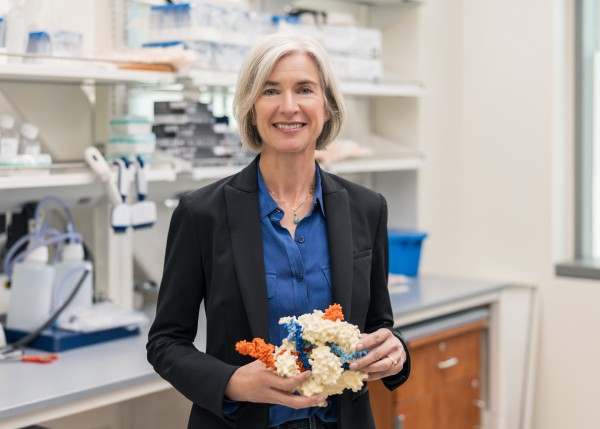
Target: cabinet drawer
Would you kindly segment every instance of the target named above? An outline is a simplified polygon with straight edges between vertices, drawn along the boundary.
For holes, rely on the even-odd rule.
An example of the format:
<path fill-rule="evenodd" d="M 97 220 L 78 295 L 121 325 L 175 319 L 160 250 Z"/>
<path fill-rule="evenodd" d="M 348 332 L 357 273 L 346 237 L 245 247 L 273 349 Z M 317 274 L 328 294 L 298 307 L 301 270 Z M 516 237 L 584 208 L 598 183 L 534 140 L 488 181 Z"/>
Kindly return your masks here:
<path fill-rule="evenodd" d="M 480 378 L 481 342 L 481 336 L 482 330 L 485 325 L 485 321 L 479 321 L 466 326 L 436 335 L 412 341 L 408 344 L 411 355 L 411 374 L 406 384 L 394 392 L 396 402 L 409 400 L 425 393 L 462 379 L 476 379 Z"/>

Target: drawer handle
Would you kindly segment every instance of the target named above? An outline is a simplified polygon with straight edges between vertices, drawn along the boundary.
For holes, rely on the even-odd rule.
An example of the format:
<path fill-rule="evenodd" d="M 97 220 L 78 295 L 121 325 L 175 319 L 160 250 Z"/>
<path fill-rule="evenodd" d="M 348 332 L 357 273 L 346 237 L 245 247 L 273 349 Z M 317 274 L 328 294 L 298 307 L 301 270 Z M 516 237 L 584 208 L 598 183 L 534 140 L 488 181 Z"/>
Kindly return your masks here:
<path fill-rule="evenodd" d="M 402 414 L 398 414 L 400 415 L 396 415 L 393 422 L 393 429 L 404 429 L 405 416 Z"/>
<path fill-rule="evenodd" d="M 458 360 L 456 357 L 452 357 L 452 358 L 437 363 L 437 367 L 440 369 L 447 369 L 452 367 L 458 364 Z"/>

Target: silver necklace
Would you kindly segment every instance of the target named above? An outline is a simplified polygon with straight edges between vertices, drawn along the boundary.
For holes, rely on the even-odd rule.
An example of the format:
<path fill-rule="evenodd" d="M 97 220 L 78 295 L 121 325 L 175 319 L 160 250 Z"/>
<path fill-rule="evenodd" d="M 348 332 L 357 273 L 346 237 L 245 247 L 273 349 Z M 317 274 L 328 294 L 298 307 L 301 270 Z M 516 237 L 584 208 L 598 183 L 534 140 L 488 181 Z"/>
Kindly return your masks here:
<path fill-rule="evenodd" d="M 299 217 L 297 216 L 297 212 L 300 208 L 306 201 L 314 191 L 314 187 L 311 187 L 308 193 L 302 202 L 295 208 L 293 207 L 287 202 L 282 198 L 267 188 L 268 192 L 282 202 L 292 210 L 294 216 L 293 219 L 294 224 L 298 224 L 300 221 Z"/>

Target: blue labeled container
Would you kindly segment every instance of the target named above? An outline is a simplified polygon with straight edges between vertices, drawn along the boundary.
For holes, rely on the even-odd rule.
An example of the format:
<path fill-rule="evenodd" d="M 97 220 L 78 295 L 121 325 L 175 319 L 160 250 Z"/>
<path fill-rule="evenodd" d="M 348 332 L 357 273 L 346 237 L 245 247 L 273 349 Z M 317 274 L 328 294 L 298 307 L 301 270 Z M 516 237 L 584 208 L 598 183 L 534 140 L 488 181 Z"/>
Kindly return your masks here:
<path fill-rule="evenodd" d="M 389 248 L 389 272 L 393 274 L 400 274 L 411 277 L 418 277 L 419 269 L 419 265 L 423 240 L 427 237 L 427 233 L 413 230 L 388 230 Z"/>

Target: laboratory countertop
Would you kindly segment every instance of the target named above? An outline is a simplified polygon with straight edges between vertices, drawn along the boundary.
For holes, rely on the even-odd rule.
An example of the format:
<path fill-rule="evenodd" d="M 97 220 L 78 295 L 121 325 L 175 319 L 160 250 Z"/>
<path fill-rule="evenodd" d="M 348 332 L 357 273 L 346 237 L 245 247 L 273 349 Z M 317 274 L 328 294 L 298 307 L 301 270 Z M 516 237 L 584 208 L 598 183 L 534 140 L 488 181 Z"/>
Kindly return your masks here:
<path fill-rule="evenodd" d="M 0 363 L 0 427 L 3 420 L 38 412 L 67 404 L 117 392 L 148 383 L 160 383 L 160 379 L 146 359 L 147 327 L 140 335 L 111 341 L 61 352 L 57 360 L 49 364 L 23 363 L 17 361 Z M 492 303 L 496 294 L 509 285 L 501 283 L 425 276 L 417 280 L 401 281 L 390 285 L 391 299 L 397 326 L 425 320 L 448 311 Z M 122 395 L 121 400 L 129 399 Z"/>

